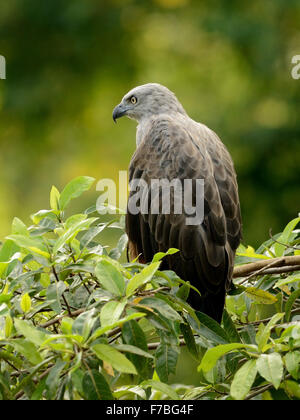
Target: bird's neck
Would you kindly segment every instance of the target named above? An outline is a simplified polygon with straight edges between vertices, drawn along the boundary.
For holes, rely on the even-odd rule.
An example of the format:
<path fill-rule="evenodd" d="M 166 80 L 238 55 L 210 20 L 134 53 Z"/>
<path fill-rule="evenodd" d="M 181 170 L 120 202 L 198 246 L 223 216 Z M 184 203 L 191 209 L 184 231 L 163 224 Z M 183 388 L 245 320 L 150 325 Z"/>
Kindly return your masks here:
<path fill-rule="evenodd" d="M 146 134 L 150 129 L 152 119 L 150 118 L 143 118 L 145 119 L 141 119 L 138 123 L 136 135 L 136 147 L 138 147 L 140 145 Z"/>
<path fill-rule="evenodd" d="M 147 133 L 151 130 L 152 125 L 155 120 L 164 119 L 168 120 L 171 116 L 172 117 L 177 121 L 181 121 L 189 117 L 187 115 L 185 112 L 181 112 L 169 110 L 168 113 L 155 114 L 139 119 L 138 122 L 136 137 L 136 148 L 140 145 L 142 141 L 145 137 Z"/>

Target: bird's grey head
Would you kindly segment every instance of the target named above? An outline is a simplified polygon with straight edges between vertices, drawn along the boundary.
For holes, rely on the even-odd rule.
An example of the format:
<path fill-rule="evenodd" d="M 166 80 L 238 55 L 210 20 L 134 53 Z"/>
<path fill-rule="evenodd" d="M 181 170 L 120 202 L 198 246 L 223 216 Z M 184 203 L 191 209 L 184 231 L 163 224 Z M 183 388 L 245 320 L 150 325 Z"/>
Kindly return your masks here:
<path fill-rule="evenodd" d="M 169 113 L 167 114 L 176 113 L 186 114 L 182 106 L 174 94 L 167 88 L 159 84 L 149 83 L 135 88 L 128 92 L 123 98 L 120 104 L 113 110 L 113 118 L 115 122 L 119 118 L 125 115 L 139 122 L 146 120 L 154 115 Z"/>

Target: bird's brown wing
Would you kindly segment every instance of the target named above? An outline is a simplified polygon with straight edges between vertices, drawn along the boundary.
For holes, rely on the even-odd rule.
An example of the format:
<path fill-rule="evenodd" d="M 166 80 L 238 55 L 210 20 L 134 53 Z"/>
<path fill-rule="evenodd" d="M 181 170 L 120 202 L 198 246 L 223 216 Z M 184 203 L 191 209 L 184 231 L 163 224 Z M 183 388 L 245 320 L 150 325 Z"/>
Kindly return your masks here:
<path fill-rule="evenodd" d="M 150 209 L 149 214 L 132 214 L 128 208 L 126 219 L 126 229 L 129 239 L 129 252 L 132 259 L 138 256 L 141 262 L 150 262 L 157 251 L 166 251 L 170 248 L 178 248 L 180 252 L 168 257 L 163 268 L 175 271 L 180 278 L 189 281 L 199 289 L 204 296 L 219 296 L 219 305 L 223 310 L 225 291 L 230 286 L 235 250 L 240 242 L 241 228 L 240 211 L 236 177 L 231 158 L 225 147 L 215 134 L 208 129 L 202 129 L 196 125 L 188 127 L 183 123 L 177 123 L 167 117 L 154 120 L 151 128 L 138 147 L 130 163 L 129 180 L 142 179 L 149 185 L 152 179 L 178 179 L 183 183 L 183 179 L 204 179 L 204 219 L 201 225 L 187 225 L 185 213 L 175 215 L 173 201 L 175 192 L 171 190 L 171 214 L 152 214 Z M 153 196 L 144 194 L 142 201 L 149 205 Z M 219 320 L 220 314 L 214 316 L 213 310 L 202 310 Z M 192 194 L 194 204 L 196 189 L 193 183 Z M 196 307 L 198 302 L 191 302 Z M 213 300 L 212 305 L 217 304 Z"/>

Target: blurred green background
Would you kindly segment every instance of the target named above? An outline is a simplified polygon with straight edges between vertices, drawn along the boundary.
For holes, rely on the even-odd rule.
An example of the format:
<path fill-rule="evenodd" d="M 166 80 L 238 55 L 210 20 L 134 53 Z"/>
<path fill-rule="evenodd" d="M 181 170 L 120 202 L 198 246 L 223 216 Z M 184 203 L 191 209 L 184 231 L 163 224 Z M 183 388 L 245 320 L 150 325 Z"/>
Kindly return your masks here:
<path fill-rule="evenodd" d="M 115 127 L 111 117 L 113 108 L 127 91 L 137 85 L 149 82 L 162 83 L 175 92 L 191 117 L 206 124 L 217 132 L 229 149 L 234 159 L 238 175 L 244 227 L 244 243 L 257 245 L 269 236 L 269 227 L 278 232 L 299 212 L 300 146 L 300 80 L 292 80 L 292 56 L 300 53 L 300 0 L 255 0 L 248 2 L 229 0 L 200 1 L 196 0 L 60 0 L 43 1 L 33 0 L 10 0 L 1 4 L 0 25 L 0 54 L 5 56 L 7 61 L 7 80 L 0 80 L 0 145 L 0 239 L 9 234 L 12 217 L 17 216 L 29 223 L 29 215 L 39 209 L 49 207 L 49 192 L 53 183 L 60 189 L 73 178 L 80 175 L 118 179 L 118 170 L 126 170 L 135 146 L 135 124 L 125 118 Z M 95 191 L 83 197 L 78 205 L 83 209 L 93 203 L 97 196 Z"/>

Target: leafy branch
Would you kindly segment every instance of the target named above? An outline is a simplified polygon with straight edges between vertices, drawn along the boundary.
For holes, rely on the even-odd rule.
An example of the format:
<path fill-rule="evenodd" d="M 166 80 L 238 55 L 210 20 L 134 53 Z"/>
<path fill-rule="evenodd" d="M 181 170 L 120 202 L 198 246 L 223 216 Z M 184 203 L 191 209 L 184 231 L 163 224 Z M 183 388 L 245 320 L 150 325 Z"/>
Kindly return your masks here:
<path fill-rule="evenodd" d="M 195 287 L 177 277 L 174 272 L 160 270 L 162 259 L 179 251 L 174 249 L 156 254 L 149 265 L 135 262 L 123 263 L 127 240 L 124 230 L 124 217 L 104 223 L 92 207 L 82 213 L 66 217 L 67 206 L 92 186 L 94 179 L 87 177 L 79 177 L 69 183 L 61 193 L 53 186 L 50 196 L 50 209 L 42 210 L 32 216 L 33 225 L 27 226 L 18 218 L 14 219 L 11 233 L 2 244 L 0 251 L 0 399 L 145 399 L 251 399 L 276 398 L 276 392 L 281 392 L 289 399 L 299 399 L 300 331 L 299 315 L 300 277 L 299 232 L 296 228 L 300 218 L 293 219 L 280 234 L 273 236 L 258 248 L 239 246 L 234 272 L 234 287 L 228 294 L 221 326 L 204 314 L 194 311 L 187 302 L 190 289 Z M 171 384 L 172 377 L 176 372 L 180 351 L 185 346 L 197 371 L 197 386 Z M 114 249 L 110 249 L 102 243 L 101 233 L 110 228 L 118 229 L 121 235 Z"/>

